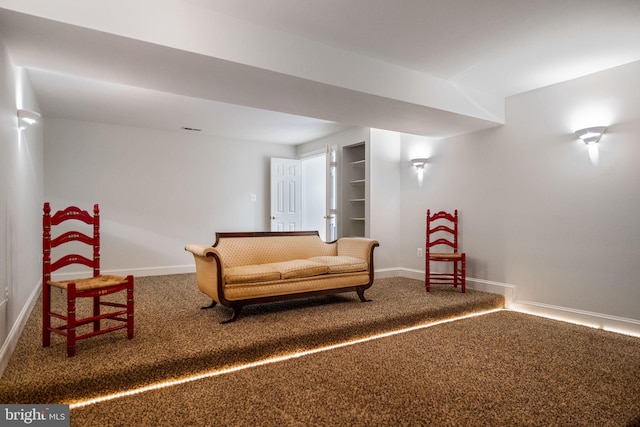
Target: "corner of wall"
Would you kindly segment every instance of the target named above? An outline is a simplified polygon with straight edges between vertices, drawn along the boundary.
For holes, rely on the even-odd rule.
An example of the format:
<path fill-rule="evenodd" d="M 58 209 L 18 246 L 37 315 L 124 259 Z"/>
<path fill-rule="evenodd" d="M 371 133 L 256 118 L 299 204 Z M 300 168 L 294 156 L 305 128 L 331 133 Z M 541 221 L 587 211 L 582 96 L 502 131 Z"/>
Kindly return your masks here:
<path fill-rule="evenodd" d="M 495 293 L 505 297 L 505 307 L 510 310 L 570 323 L 621 334 L 640 337 L 640 321 L 632 319 L 585 311 L 517 299 L 517 286 L 513 284 L 502 283 L 467 277 L 467 288 L 477 291 Z M 424 271 L 404 268 L 388 268 L 374 271 L 376 279 L 395 277 L 402 277 L 424 281 Z"/>

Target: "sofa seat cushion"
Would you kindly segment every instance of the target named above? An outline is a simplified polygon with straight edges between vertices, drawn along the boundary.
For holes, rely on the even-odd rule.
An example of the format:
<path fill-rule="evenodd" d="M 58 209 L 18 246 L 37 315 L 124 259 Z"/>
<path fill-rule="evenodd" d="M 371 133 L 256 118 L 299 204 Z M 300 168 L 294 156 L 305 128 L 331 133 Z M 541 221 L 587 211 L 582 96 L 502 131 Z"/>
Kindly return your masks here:
<path fill-rule="evenodd" d="M 299 260 L 295 260 L 273 263 L 269 264 L 278 270 L 281 275 L 280 279 L 286 279 L 306 277 L 314 276 L 328 273 L 328 268 L 325 264 L 309 260 L 297 259 Z"/>
<path fill-rule="evenodd" d="M 225 268 L 224 280 L 226 284 L 264 282 L 263 281 L 279 280 L 281 276 L 279 271 L 274 268 L 269 264 L 258 264 L 254 265 L 248 265 Z"/>
<path fill-rule="evenodd" d="M 310 260 L 292 260 L 281 262 L 231 267 L 225 269 L 225 284 L 251 283 L 309 277 L 328 273 L 328 267 L 324 263 L 316 262 Z"/>
<path fill-rule="evenodd" d="M 359 258 L 348 256 L 318 256 L 310 258 L 310 260 L 316 262 L 326 265 L 329 273 L 345 273 L 362 271 L 366 271 L 368 267 L 367 262 Z"/>

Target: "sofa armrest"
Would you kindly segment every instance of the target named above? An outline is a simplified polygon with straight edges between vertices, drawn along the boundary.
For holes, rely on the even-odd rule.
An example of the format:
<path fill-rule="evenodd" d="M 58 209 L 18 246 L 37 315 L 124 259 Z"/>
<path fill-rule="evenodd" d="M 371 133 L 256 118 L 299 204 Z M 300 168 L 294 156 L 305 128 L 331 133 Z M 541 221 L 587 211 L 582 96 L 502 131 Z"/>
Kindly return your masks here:
<path fill-rule="evenodd" d="M 373 259 L 373 249 L 379 245 L 378 240 L 358 237 L 345 237 L 337 240 L 337 255 L 342 256 L 349 256 L 358 258 L 366 261 L 369 265 L 369 269 L 372 269 Z"/>
<path fill-rule="evenodd" d="M 185 250 L 192 253 L 193 255 L 200 256 L 210 256 L 218 251 L 216 249 L 208 245 L 200 244 L 188 244 L 185 246 Z"/>
<path fill-rule="evenodd" d="M 189 244 L 185 246 L 185 250 L 192 253 L 195 259 L 196 273 L 196 280 L 200 291 L 207 295 L 214 301 L 218 303 L 222 303 L 219 288 L 219 277 L 222 277 L 222 272 L 217 270 L 223 268 L 220 259 L 220 255 L 216 248 L 207 245 L 197 244 Z"/>

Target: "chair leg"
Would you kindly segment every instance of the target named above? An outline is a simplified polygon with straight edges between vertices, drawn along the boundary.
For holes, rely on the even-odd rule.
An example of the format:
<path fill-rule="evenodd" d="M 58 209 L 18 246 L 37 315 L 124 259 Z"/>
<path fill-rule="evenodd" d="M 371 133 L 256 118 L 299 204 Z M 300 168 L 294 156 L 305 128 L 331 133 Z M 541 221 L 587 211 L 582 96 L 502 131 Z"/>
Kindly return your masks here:
<path fill-rule="evenodd" d="M 461 256 L 461 289 L 462 293 L 466 293 L 466 255 L 464 252 Z"/>
<path fill-rule="evenodd" d="M 72 357 L 75 355 L 76 335 L 76 287 L 75 283 L 70 283 L 67 288 L 67 353 L 68 357 Z"/>
<path fill-rule="evenodd" d="M 96 317 L 100 315 L 100 296 L 95 296 L 97 297 L 93 297 L 93 316 Z M 100 330 L 100 319 L 97 319 L 93 321 L 93 330 L 97 332 L 98 331 Z"/>
<path fill-rule="evenodd" d="M 426 257 L 425 266 L 425 284 L 426 292 L 430 292 L 430 263 L 428 257 Z"/>
<path fill-rule="evenodd" d="M 51 330 L 50 332 L 51 320 L 50 314 L 51 308 L 51 291 L 50 287 L 46 282 L 43 285 L 42 302 L 43 308 L 42 317 L 43 321 L 42 340 L 42 344 L 44 348 L 50 346 L 50 342 Z"/>
<path fill-rule="evenodd" d="M 457 288 L 460 280 L 460 272 L 458 268 L 458 261 L 453 261 L 453 284 L 454 288 Z"/>
<path fill-rule="evenodd" d="M 128 283 L 127 292 L 127 335 L 128 339 L 132 339 L 134 335 L 134 279 L 132 275 L 127 276 Z"/>

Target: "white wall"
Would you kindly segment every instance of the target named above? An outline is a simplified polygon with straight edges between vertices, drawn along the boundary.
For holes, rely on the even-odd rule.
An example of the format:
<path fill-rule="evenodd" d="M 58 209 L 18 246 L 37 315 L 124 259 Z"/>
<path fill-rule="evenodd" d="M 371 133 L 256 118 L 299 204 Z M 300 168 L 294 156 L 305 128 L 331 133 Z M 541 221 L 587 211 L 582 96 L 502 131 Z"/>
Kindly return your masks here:
<path fill-rule="evenodd" d="M 23 70 L 13 66 L 0 38 L 0 372 L 2 372 L 15 345 L 39 290 L 39 284 L 41 273 L 41 226 L 43 187 L 43 146 L 41 125 L 36 125 L 22 131 L 18 130 L 17 115 L 17 107 L 38 111 L 39 107 L 26 74 Z"/>
<path fill-rule="evenodd" d="M 421 188 L 413 171 L 403 169 L 403 258 L 409 268 L 422 269 L 424 260 L 415 257 L 415 248 L 423 244 L 424 217 L 427 207 L 436 210 L 460 209 L 462 229 L 462 246 L 468 257 L 468 277 L 517 286 L 516 303 L 561 307 L 570 310 L 640 320 L 640 290 L 636 267 L 640 258 L 640 142 L 640 62 L 628 65 L 509 98 L 506 105 L 507 123 L 502 127 L 439 141 L 415 138 L 403 142 L 403 161 L 408 161 L 414 152 L 422 150 L 429 161 Z M 573 131 L 581 126 L 608 124 L 609 129 L 600 142 L 598 161 L 590 157 L 586 145 L 574 138 Z"/>
<path fill-rule="evenodd" d="M 269 157 L 295 157 L 295 146 L 226 140 L 205 135 L 163 131 L 59 119 L 46 119 L 45 124 L 45 196 L 54 210 L 74 204 L 88 210 L 97 202 L 101 209 L 101 258 L 103 271 L 131 272 L 137 275 L 167 274 L 194 270 L 192 255 L 184 251 L 185 244 L 192 242 L 213 244 L 215 231 L 265 231 L 269 229 Z M 257 201 L 251 201 L 251 194 L 257 195 Z"/>
<path fill-rule="evenodd" d="M 327 145 L 336 145 L 340 147 L 368 140 L 369 136 L 369 128 L 357 127 L 351 127 L 343 131 L 323 138 L 298 145 L 296 149 L 297 154 L 300 158 L 327 151 L 326 150 Z"/>
<path fill-rule="evenodd" d="M 401 133 L 376 129 L 371 129 L 369 145 L 369 175 L 370 187 L 368 216 L 370 228 L 370 236 L 379 241 L 380 247 L 376 249 L 375 270 L 399 267 L 405 263 L 398 254 L 402 245 L 401 235 L 402 227 L 401 220 L 402 216 L 401 209 L 402 200 L 401 193 L 402 186 L 401 179 Z"/>
<path fill-rule="evenodd" d="M 325 218 L 327 211 L 327 163 L 326 154 L 322 154 L 302 159 L 301 161 L 302 193 L 301 197 L 302 201 L 302 221 L 301 226 L 303 230 L 317 230 L 322 240 L 326 241 L 327 222 Z"/>

